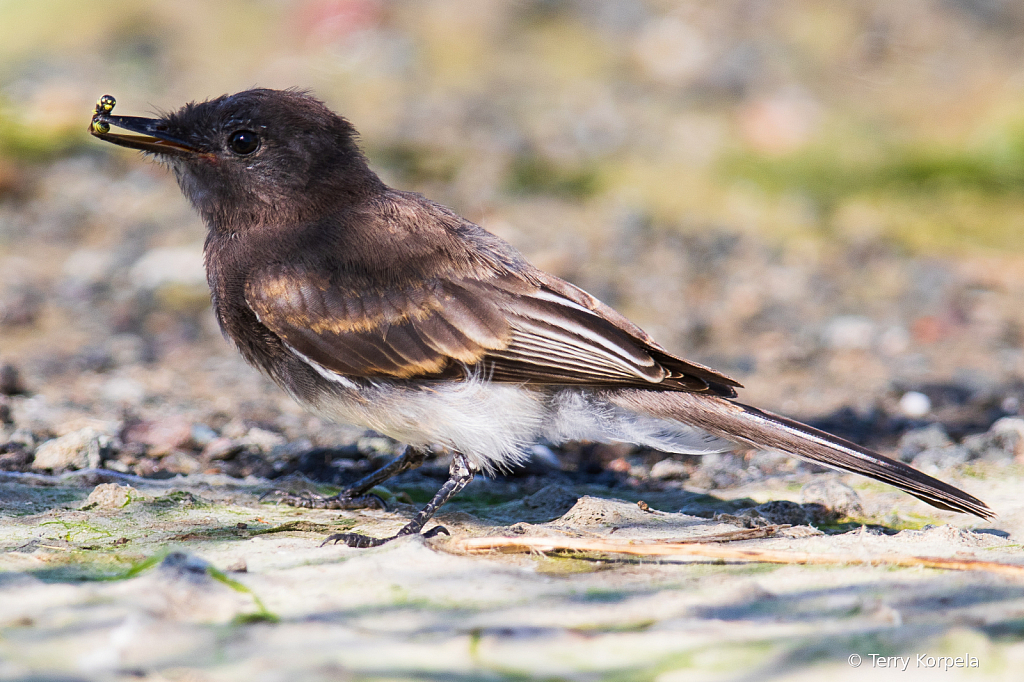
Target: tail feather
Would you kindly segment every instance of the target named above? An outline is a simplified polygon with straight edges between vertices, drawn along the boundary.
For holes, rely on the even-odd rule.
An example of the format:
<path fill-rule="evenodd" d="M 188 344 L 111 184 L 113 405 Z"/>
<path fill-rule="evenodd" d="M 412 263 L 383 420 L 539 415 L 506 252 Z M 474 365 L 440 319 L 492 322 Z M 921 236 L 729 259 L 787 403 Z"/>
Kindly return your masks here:
<path fill-rule="evenodd" d="M 996 515 L 984 502 L 961 490 L 925 474 L 901 462 L 890 459 L 868 449 L 796 421 L 749 406 L 719 398 L 676 392 L 622 391 L 608 397 L 611 401 L 621 406 L 665 419 L 680 421 L 700 428 L 714 435 L 762 448 L 779 450 L 805 460 L 832 468 L 862 475 L 893 485 L 937 508 L 973 514 L 984 519 L 991 519 Z"/>

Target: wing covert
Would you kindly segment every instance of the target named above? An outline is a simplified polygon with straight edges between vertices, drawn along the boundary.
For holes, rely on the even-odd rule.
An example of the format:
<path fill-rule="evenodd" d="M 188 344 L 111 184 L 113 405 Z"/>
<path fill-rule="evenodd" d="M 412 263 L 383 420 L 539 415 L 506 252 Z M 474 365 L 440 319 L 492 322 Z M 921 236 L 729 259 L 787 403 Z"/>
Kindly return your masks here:
<path fill-rule="evenodd" d="M 260 272 L 246 283 L 246 301 L 263 324 L 301 355 L 325 369 L 352 378 L 429 379 L 456 378 L 476 369 L 495 381 L 520 383 L 622 385 L 700 392 L 730 393 L 736 382 L 711 370 L 670 355 L 622 316 L 570 284 L 546 275 L 549 281 L 534 281 L 511 273 L 431 282 L 407 290 L 350 288 L 279 265 Z"/>

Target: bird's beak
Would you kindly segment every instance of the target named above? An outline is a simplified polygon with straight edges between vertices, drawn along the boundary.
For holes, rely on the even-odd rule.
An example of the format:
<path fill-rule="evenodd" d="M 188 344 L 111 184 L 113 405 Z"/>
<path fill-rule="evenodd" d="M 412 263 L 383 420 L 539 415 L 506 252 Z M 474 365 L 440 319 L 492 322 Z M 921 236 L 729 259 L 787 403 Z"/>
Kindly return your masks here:
<path fill-rule="evenodd" d="M 125 147 L 168 156 L 196 157 L 205 153 L 192 145 L 167 133 L 164 120 L 125 116 L 113 116 L 111 112 L 116 102 L 112 96 L 105 95 L 98 102 L 88 131 L 95 137 Z M 109 132 L 112 125 L 142 135 L 129 135 Z"/>

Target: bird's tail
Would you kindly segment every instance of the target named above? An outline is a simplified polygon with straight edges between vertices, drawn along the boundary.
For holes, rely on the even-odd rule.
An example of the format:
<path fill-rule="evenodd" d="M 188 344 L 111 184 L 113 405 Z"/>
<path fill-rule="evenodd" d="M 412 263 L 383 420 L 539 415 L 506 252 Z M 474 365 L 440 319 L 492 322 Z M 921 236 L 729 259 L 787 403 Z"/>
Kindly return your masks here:
<path fill-rule="evenodd" d="M 893 485 L 937 508 L 972 514 L 990 520 L 995 514 L 984 502 L 961 490 L 927 475 L 901 462 L 890 459 L 870 450 L 796 421 L 726 399 L 690 393 L 619 390 L 606 395 L 609 401 L 624 408 L 697 427 L 713 435 L 762 448 L 779 450 L 805 460 L 836 469 L 859 474 Z"/>

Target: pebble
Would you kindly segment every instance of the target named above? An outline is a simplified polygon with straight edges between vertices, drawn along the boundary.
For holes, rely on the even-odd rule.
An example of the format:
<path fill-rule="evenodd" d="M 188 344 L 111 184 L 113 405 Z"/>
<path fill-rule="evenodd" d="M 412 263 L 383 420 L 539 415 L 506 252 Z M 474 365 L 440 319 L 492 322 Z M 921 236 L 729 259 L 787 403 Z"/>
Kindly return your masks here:
<path fill-rule="evenodd" d="M 907 391 L 901 398 L 899 402 L 899 409 L 903 415 L 912 418 L 921 418 L 928 414 L 932 408 L 931 401 L 928 396 L 920 392 L 914 391 Z"/>
<path fill-rule="evenodd" d="M 0 327 L 14 328 L 19 327 L 29 327 L 35 325 L 41 315 L 44 299 L 44 294 L 36 288 L 30 286 L 21 288 L 4 300 L 0 300 Z"/>
<path fill-rule="evenodd" d="M 899 458 L 903 461 L 908 462 L 927 450 L 946 447 L 953 444 L 942 424 L 932 424 L 924 427 L 907 431 L 900 439 L 898 447 Z"/>
<path fill-rule="evenodd" d="M 3 364 L 0 368 L 0 395 L 6 395 L 10 396 L 27 394 L 28 392 L 24 384 L 19 371 L 13 364 Z"/>
<path fill-rule="evenodd" d="M 212 428 L 205 424 L 200 423 L 192 424 L 191 431 L 191 439 L 197 446 L 202 447 L 206 446 L 218 437 L 217 433 Z"/>
<path fill-rule="evenodd" d="M 245 448 L 243 445 L 228 437 L 219 437 L 214 439 L 205 445 L 202 452 L 202 457 L 207 460 L 214 460 L 227 459 Z"/>
<path fill-rule="evenodd" d="M 87 508 L 91 506 L 110 509 L 119 509 L 125 507 L 133 501 L 141 496 L 138 490 L 128 485 L 121 485 L 114 483 L 105 483 L 96 486 L 86 500 L 83 506 Z"/>
<path fill-rule="evenodd" d="M 160 459 L 160 466 L 162 470 L 176 474 L 190 474 L 197 473 L 205 469 L 204 464 L 196 457 L 184 452 L 175 450 Z"/>
<path fill-rule="evenodd" d="M 542 444 L 536 444 L 529 448 L 531 458 L 531 462 L 535 462 L 554 470 L 559 470 L 561 463 L 557 455 L 553 452 L 551 448 Z"/>
<path fill-rule="evenodd" d="M 136 286 L 143 289 L 155 289 L 166 284 L 192 285 L 206 290 L 207 284 L 202 245 L 198 244 L 190 247 L 172 247 L 151 249 L 132 266 L 130 277 Z"/>
<path fill-rule="evenodd" d="M 806 504 L 821 504 L 838 518 L 864 515 L 864 511 L 860 496 L 854 489 L 834 478 L 824 478 L 805 485 L 801 490 L 801 503 Z"/>
<path fill-rule="evenodd" d="M 101 465 L 102 454 L 111 444 L 110 436 L 94 428 L 88 427 L 45 442 L 36 450 L 33 468 L 55 470 L 97 468 Z"/>
<path fill-rule="evenodd" d="M 933 475 L 938 475 L 942 471 L 965 463 L 971 459 L 970 452 L 964 447 L 957 445 L 951 445 L 945 447 L 926 450 L 914 458 L 911 462 L 912 466 Z"/>
<path fill-rule="evenodd" d="M 824 333 L 825 341 L 829 347 L 839 350 L 862 350 L 870 348 L 876 332 L 874 323 L 870 319 L 860 316 L 839 316 L 832 319 L 826 328 Z"/>
<path fill-rule="evenodd" d="M 659 480 L 682 480 L 688 478 L 692 468 L 686 466 L 684 463 L 674 459 L 668 458 L 656 462 L 652 467 L 650 473 L 651 478 Z"/>
<path fill-rule="evenodd" d="M 140 382 L 124 377 L 115 377 L 106 381 L 101 388 L 101 394 L 104 399 L 111 402 L 133 404 L 141 403 L 145 397 L 145 388 Z"/>
<path fill-rule="evenodd" d="M 761 476 L 747 468 L 741 458 L 732 453 L 716 453 L 702 456 L 700 466 L 690 475 L 690 484 L 696 487 L 708 490 L 731 487 Z"/>
<path fill-rule="evenodd" d="M 993 461 L 1008 461 L 1024 457 L 1024 419 L 1017 417 L 1005 417 L 996 421 L 987 432 L 968 436 L 963 439 L 962 445 L 968 453 L 971 460 L 978 459 Z"/>
<path fill-rule="evenodd" d="M 783 500 L 775 500 L 753 507 L 745 508 L 737 511 L 733 514 L 723 513 L 715 514 L 714 520 L 719 522 L 728 523 L 743 528 L 754 528 L 781 524 L 795 526 L 805 526 L 834 520 L 831 512 L 818 503 L 813 503 L 801 505 L 791 501 Z"/>
<path fill-rule="evenodd" d="M 160 420 L 140 422 L 133 424 L 126 429 L 123 438 L 126 443 L 139 443 L 146 446 L 148 454 L 152 456 L 160 456 L 185 447 L 191 444 L 193 428 L 191 421 L 182 416 L 172 416 Z"/>
<path fill-rule="evenodd" d="M 285 445 L 287 441 L 283 436 L 268 430 L 257 427 L 252 427 L 240 441 L 240 444 L 260 451 L 265 454 L 269 453 L 277 447 Z"/>
<path fill-rule="evenodd" d="M 554 517 L 563 514 L 575 505 L 580 496 L 571 490 L 561 486 L 552 484 L 545 487 L 533 494 L 522 499 L 522 505 L 533 510 L 541 509 L 548 510 Z"/>

